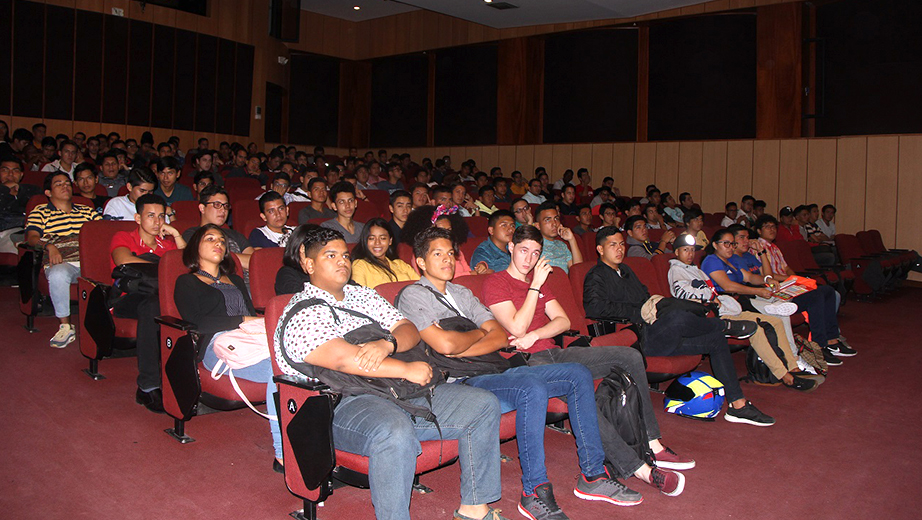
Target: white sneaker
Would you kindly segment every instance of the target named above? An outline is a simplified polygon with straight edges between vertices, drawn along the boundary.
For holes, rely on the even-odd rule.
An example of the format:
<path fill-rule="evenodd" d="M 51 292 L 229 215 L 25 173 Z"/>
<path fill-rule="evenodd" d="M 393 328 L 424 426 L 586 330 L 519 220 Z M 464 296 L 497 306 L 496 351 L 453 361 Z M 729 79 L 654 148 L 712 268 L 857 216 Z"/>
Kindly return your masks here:
<path fill-rule="evenodd" d="M 803 357 L 798 356 L 797 362 L 799 370 L 815 375 L 817 375 L 815 368 L 804 361 Z"/>
<path fill-rule="evenodd" d="M 789 316 L 797 312 L 797 305 L 790 302 L 780 302 L 767 305 L 764 308 L 765 313 L 768 314 L 778 316 Z"/>
<path fill-rule="evenodd" d="M 75 340 L 75 330 L 72 324 L 61 324 L 56 334 L 50 339 L 50 346 L 53 348 L 64 348 Z"/>

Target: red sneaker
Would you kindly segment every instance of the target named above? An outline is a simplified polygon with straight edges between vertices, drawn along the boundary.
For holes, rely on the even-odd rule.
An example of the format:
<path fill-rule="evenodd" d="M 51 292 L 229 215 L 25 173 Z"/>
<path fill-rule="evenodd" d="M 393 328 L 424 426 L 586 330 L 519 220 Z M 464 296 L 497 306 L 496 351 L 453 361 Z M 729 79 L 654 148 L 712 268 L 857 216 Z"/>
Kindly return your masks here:
<path fill-rule="evenodd" d="M 680 456 L 668 447 L 665 447 L 663 451 L 654 454 L 655 465 L 660 468 L 683 471 L 694 468 L 697 465 L 693 459 L 682 457 Z"/>
<path fill-rule="evenodd" d="M 678 496 L 684 490 L 685 480 L 684 475 L 672 471 L 664 470 L 657 468 L 652 468 L 651 481 L 647 483 L 658 489 L 664 494 L 668 496 Z"/>

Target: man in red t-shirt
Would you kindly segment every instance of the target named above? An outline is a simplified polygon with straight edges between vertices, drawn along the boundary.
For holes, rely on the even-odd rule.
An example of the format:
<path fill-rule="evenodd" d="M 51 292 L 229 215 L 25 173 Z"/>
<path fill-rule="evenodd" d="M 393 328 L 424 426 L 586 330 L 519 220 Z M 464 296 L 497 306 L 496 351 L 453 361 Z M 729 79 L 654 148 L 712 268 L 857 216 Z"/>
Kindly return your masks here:
<path fill-rule="evenodd" d="M 135 263 L 155 264 L 166 251 L 184 248 L 186 244 L 178 230 L 165 223 L 166 201 L 158 195 L 146 193 L 137 199 L 135 219 L 139 228 L 130 232 L 120 231 L 114 235 L 110 245 L 111 265 L 114 270 L 117 265 Z M 119 298 L 113 306 L 113 314 L 118 318 L 138 319 L 137 331 L 138 387 L 135 401 L 156 413 L 163 413 L 160 374 L 160 352 L 157 326 L 153 318 L 160 314 L 158 295 L 139 292 L 128 292 Z"/>
<path fill-rule="evenodd" d="M 615 365 L 628 372 L 641 389 L 648 386 L 643 359 L 638 350 L 621 346 L 595 346 L 591 348 L 558 348 L 552 338 L 570 329 L 570 319 L 546 282 L 553 269 L 542 256 L 543 240 L 541 232 L 532 225 L 524 225 L 516 229 L 509 247 L 512 259 L 508 268 L 489 277 L 483 285 L 483 303 L 488 306 L 496 319 L 510 334 L 510 345 L 521 351 L 530 353 L 528 365 L 572 362 L 586 365 L 595 380 L 607 376 Z M 687 470 L 695 466 L 694 460 L 680 456 L 660 443 L 661 434 L 652 407 L 648 392 L 640 392 L 646 425 L 649 447 L 654 454 L 656 468 L 637 460 L 634 453 L 625 453 L 604 439 L 609 435 L 618 435 L 613 426 L 600 424 L 607 459 L 612 463 L 619 479 L 635 476 L 670 496 L 678 495 L 684 486 L 684 478 L 681 474 L 661 469 Z"/>

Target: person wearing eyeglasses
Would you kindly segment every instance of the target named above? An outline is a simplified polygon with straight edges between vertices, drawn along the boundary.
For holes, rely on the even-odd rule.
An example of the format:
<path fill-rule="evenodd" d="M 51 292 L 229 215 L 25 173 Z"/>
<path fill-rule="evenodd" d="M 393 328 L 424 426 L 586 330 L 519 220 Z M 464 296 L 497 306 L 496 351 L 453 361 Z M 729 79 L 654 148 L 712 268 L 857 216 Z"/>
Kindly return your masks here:
<path fill-rule="evenodd" d="M 252 247 L 285 247 L 294 227 L 286 225 L 289 215 L 289 209 L 283 196 L 275 191 L 267 191 L 259 199 L 260 216 L 266 225 L 255 229 L 250 233 L 249 241 Z"/>
<path fill-rule="evenodd" d="M 183 239 L 188 243 L 195 232 L 203 225 L 212 224 L 221 227 L 227 241 L 227 247 L 230 252 L 236 253 L 243 267 L 247 270 L 250 257 L 255 250 L 245 236 L 238 231 L 224 227 L 231 210 L 231 206 L 227 192 L 221 187 L 213 184 L 205 187 L 200 193 L 199 202 L 199 208 L 201 215 L 201 225 L 188 228 L 182 235 Z"/>
<path fill-rule="evenodd" d="M 568 274 L 570 266 L 583 261 L 579 241 L 571 230 L 561 225 L 559 213 L 556 204 L 552 201 L 547 201 L 539 206 L 536 213 L 536 224 L 541 233 L 544 240 L 543 249 L 543 255 L 552 267 L 558 267 Z"/>
<path fill-rule="evenodd" d="M 512 210 L 516 222 L 514 226 L 519 227 L 522 225 L 530 225 L 534 224 L 534 218 L 532 214 L 529 202 L 523 198 L 519 198 L 512 202 Z"/>

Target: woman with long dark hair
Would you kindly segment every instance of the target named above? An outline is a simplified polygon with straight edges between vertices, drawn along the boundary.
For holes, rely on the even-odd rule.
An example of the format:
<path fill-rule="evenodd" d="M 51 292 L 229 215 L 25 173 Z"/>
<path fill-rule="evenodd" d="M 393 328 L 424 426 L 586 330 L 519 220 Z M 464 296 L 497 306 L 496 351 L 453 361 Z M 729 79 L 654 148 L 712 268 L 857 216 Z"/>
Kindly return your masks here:
<path fill-rule="evenodd" d="M 352 261 L 352 279 L 360 285 L 371 288 L 384 283 L 399 281 L 418 280 L 420 277 L 410 265 L 398 258 L 394 241 L 388 222 L 381 218 L 371 218 L 365 225 L 357 243 L 351 253 Z"/>

